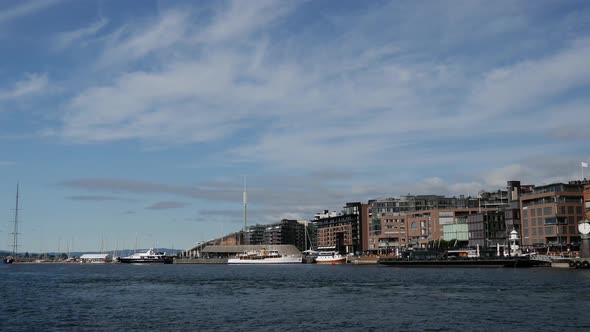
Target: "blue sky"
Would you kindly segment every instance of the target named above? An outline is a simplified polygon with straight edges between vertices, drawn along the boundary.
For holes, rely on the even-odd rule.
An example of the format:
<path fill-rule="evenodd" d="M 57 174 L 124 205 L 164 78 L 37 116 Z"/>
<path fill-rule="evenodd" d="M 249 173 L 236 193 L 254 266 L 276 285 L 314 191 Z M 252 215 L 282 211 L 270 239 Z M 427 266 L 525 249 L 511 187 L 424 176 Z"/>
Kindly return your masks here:
<path fill-rule="evenodd" d="M 504 188 L 508 179 L 537 184 L 580 178 L 580 161 L 590 161 L 590 93 L 590 3 L 586 1 L 436 1 L 430 2 L 396 1 L 45 1 L 0 2 L 0 212 L 6 222 L 0 224 L 0 247 L 8 249 L 17 180 L 21 186 L 21 251 L 53 251 L 70 245 L 76 250 L 122 247 L 147 246 L 186 248 L 197 242 L 239 229 L 242 222 L 241 195 L 244 175 L 247 179 L 250 223 L 269 223 L 285 218 L 306 220 L 322 209 L 338 210 L 347 202 L 411 193 L 457 195 Z"/>

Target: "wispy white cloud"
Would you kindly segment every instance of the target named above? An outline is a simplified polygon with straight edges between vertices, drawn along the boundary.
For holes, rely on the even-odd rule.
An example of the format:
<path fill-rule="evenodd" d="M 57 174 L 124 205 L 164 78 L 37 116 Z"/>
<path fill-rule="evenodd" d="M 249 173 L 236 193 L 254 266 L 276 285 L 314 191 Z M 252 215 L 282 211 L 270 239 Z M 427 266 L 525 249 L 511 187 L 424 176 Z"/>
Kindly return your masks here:
<path fill-rule="evenodd" d="M 89 83 L 66 102 L 59 135 L 75 142 L 106 142 L 133 139 L 167 144 L 233 141 L 218 152 L 225 165 L 235 160 L 308 175 L 299 181 L 317 190 L 316 194 L 296 199 L 305 192 L 296 188 L 282 199 L 276 190 L 266 197 L 289 213 L 304 213 L 288 199 L 294 199 L 304 207 L 322 209 L 321 205 L 339 204 L 338 200 L 367 198 L 380 192 L 462 194 L 504 187 L 507 180 L 544 181 L 559 178 L 558 169 L 526 159 L 549 148 L 564 151 L 564 141 L 579 145 L 590 118 L 585 116 L 587 102 L 579 91 L 590 85 L 590 46 L 586 32 L 554 44 L 543 39 L 543 32 L 559 26 L 559 22 L 545 28 L 535 22 L 536 9 L 517 4 L 495 6 L 469 1 L 456 6 L 441 4 L 426 8 L 412 3 L 373 4 L 361 12 L 339 17 L 314 17 L 305 28 L 289 20 L 298 8 L 290 3 L 234 1 L 218 9 L 209 20 L 189 10 L 166 10 L 152 20 L 131 21 L 106 38 L 96 63 L 110 75 Z M 359 169 L 386 174 L 386 185 L 371 177 L 343 176 L 338 183 L 356 196 L 341 195 L 338 187 L 326 179 L 315 184 L 313 174 L 326 170 L 350 171 Z M 158 188 L 157 192 L 199 199 L 207 197 L 226 202 L 234 198 L 235 192 L 207 192 L 185 188 Z M 410 174 L 411 185 L 400 181 L 402 174 Z M 289 33 L 272 34 L 284 27 L 289 24 Z M 559 139 L 547 139 L 556 132 L 560 132 Z M 442 169 L 454 178 L 441 176 Z"/>
<path fill-rule="evenodd" d="M 489 72 L 480 83 L 476 85 L 468 101 L 469 110 L 476 109 L 487 114 L 496 116 L 505 114 L 509 112 L 522 112 L 535 113 L 537 108 L 572 89 L 590 84 L 590 64 L 587 60 L 590 56 L 590 39 L 581 39 L 576 41 L 569 47 L 559 51 L 555 54 L 535 60 L 527 60 L 508 67 L 496 68 Z"/>
<path fill-rule="evenodd" d="M 207 42 L 234 42 L 264 28 L 268 28 L 270 24 L 292 11 L 295 7 L 295 3 L 280 2 L 269 0 L 247 2 L 236 0 L 231 0 L 226 8 L 221 9 L 213 19 L 211 24 L 207 28 L 198 38 L 202 41 Z"/>
<path fill-rule="evenodd" d="M 86 39 L 94 36 L 102 29 L 107 25 L 109 21 L 105 18 L 99 18 L 101 19 L 91 24 L 86 27 L 82 28 L 72 31 L 63 32 L 58 34 L 55 38 L 54 48 L 57 50 L 62 50 L 67 48 L 74 44 L 81 43 L 84 45 L 86 43 Z"/>
<path fill-rule="evenodd" d="M 148 20 L 137 25 L 129 24 L 122 27 L 106 38 L 106 43 L 98 62 L 99 69 L 115 65 L 125 64 L 140 59 L 157 51 L 161 51 L 171 47 L 178 47 L 187 42 L 189 34 L 191 31 L 190 12 L 177 10 L 170 10 L 153 20 Z"/>
<path fill-rule="evenodd" d="M 46 74 L 29 74 L 25 79 L 16 82 L 13 86 L 8 88 L 0 89 L 0 101 L 5 100 L 9 100 L 16 99 L 27 96 L 38 94 L 42 92 L 48 87 L 49 81 Z"/>
<path fill-rule="evenodd" d="M 19 1 L 17 5 L 8 8 L 0 11 L 0 23 L 16 20 L 22 17 L 31 15 L 50 7 L 55 5 L 61 2 L 63 0 L 45 0 L 43 1 Z"/>

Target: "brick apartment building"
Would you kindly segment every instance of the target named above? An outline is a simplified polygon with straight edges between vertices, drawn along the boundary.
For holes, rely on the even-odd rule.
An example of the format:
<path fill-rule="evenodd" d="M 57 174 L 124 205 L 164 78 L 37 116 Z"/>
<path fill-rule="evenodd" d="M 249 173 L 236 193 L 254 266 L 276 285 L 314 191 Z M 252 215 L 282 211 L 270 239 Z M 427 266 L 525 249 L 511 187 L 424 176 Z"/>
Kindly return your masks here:
<path fill-rule="evenodd" d="M 426 248 L 430 242 L 446 239 L 452 239 L 467 242 L 468 229 L 467 222 L 467 217 L 483 211 L 491 211 L 496 209 L 500 206 L 506 205 L 508 201 L 508 191 L 499 191 L 488 193 L 481 193 L 479 198 L 460 196 L 459 198 L 434 195 L 402 196 L 398 198 L 392 198 L 370 201 L 370 216 L 366 231 L 369 235 L 368 244 L 368 251 L 381 254 L 392 253 L 395 249 L 414 248 Z"/>
<path fill-rule="evenodd" d="M 313 222 L 316 229 L 317 243 L 317 247 L 332 247 L 343 253 L 360 253 L 364 251 L 368 242 L 368 234 L 366 233 L 368 216 L 368 205 L 356 202 L 352 203 L 347 203 L 340 214 L 329 214 L 317 215 Z"/>
<path fill-rule="evenodd" d="M 585 209 L 585 195 L 584 190 L 585 186 L 579 181 L 572 181 L 568 184 L 560 183 L 556 183 L 534 187 L 531 193 L 522 195 L 520 199 L 522 224 L 521 236 L 523 245 L 569 245 L 579 243 L 580 238 L 577 228 L 578 221 L 584 219 Z"/>

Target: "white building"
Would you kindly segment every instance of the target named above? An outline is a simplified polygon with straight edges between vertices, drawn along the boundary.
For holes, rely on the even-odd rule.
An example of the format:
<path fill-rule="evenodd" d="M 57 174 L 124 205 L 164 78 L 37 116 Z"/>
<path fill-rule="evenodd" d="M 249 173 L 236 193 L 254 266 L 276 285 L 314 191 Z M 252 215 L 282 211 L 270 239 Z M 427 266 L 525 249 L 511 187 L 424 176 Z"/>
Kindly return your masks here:
<path fill-rule="evenodd" d="M 80 258 L 80 262 L 83 263 L 107 263 L 112 262 L 112 255 L 110 254 L 83 254 Z"/>

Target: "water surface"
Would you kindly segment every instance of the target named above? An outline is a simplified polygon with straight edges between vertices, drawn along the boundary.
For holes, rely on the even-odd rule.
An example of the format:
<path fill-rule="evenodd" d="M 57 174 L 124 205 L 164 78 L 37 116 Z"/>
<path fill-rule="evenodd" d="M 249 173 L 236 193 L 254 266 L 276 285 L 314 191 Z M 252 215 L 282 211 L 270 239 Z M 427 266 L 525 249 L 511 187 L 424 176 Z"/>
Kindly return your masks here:
<path fill-rule="evenodd" d="M 590 271 L 542 268 L 522 269 L 496 268 L 400 268 L 381 266 L 317 265 L 252 266 L 209 265 L 23 265 L 0 265 L 1 286 L 0 331 L 60 331 L 65 330 L 90 331 L 389 331 L 590 331 L 590 296 Z"/>

